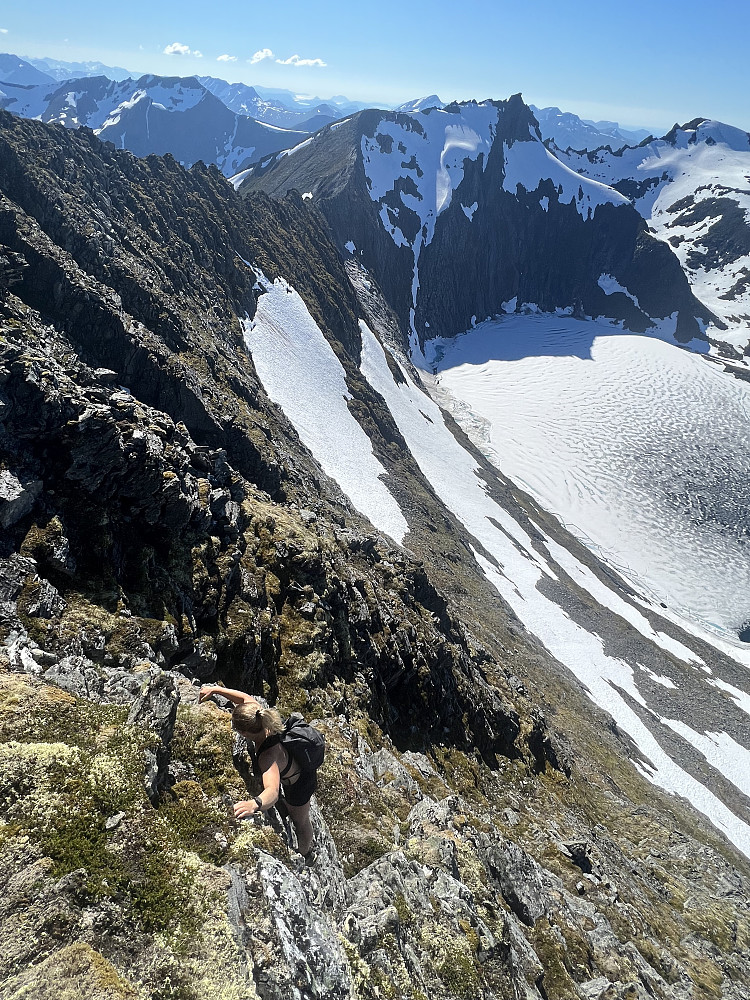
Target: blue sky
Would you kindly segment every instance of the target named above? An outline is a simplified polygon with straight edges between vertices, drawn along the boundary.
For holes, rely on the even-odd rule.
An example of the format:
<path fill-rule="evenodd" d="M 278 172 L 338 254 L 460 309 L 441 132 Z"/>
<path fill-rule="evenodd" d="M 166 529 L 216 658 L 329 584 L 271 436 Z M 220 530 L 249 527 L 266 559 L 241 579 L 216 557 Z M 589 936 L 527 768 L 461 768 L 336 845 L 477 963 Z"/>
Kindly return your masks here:
<path fill-rule="evenodd" d="M 327 97 L 338 93 L 362 101 L 397 103 L 436 92 L 443 100 L 501 98 L 520 91 L 529 103 L 557 106 L 588 118 L 613 120 L 658 131 L 698 116 L 717 118 L 750 131 L 749 70 L 750 5 L 744 0 L 716 0 L 710 11 L 705 1 L 633 0 L 616 8 L 589 0 L 529 0 L 525 3 L 433 0 L 383 0 L 370 4 L 288 0 L 259 4 L 129 0 L 118 6 L 84 0 L 63 4 L 56 0 L 0 3 L 0 48 L 23 56 L 99 61 L 134 71 L 174 75 L 207 75 Z"/>

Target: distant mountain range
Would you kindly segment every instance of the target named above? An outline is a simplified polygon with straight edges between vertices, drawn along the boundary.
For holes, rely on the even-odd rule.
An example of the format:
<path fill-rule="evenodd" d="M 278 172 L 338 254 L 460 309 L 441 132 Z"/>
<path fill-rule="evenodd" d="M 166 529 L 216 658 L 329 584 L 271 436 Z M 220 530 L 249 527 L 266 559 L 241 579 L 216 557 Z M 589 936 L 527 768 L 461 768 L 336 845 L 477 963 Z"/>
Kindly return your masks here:
<path fill-rule="evenodd" d="M 336 120 L 374 105 L 353 101 L 342 95 L 326 98 L 301 96 L 288 90 L 234 83 L 210 76 L 202 76 L 195 79 L 236 114 L 252 117 L 258 121 L 288 129 L 312 132 Z M 586 120 L 556 107 L 540 108 L 530 105 L 539 123 L 543 140 L 551 139 L 561 149 L 591 150 L 608 144 L 613 150 L 638 143 L 651 135 L 646 129 L 624 129 L 615 122 Z M 103 76 L 113 81 L 123 82 L 129 79 L 135 82 L 144 78 L 120 67 L 110 67 L 98 62 L 68 62 L 50 59 L 24 59 L 12 54 L 0 54 L 0 84 L 13 84 L 24 87 L 82 78 Z M 395 110 L 411 113 L 431 107 L 444 107 L 444 102 L 434 94 L 401 104 Z M 0 104 L 17 113 L 21 112 L 0 98 Z M 381 103 L 377 107 L 388 109 L 390 105 Z"/>
<path fill-rule="evenodd" d="M 285 129 L 233 111 L 195 78 L 173 78 L 149 76 L 117 82 L 98 76 L 57 83 L 25 85 L 2 82 L 0 104 L 18 115 L 72 128 L 88 126 L 101 138 L 140 156 L 170 153 L 187 168 L 197 161 L 215 164 L 229 177 L 259 158 L 294 146 L 307 137 L 307 131 Z"/>
<path fill-rule="evenodd" d="M 394 111 L 361 111 L 363 106 L 338 95 L 328 101 L 214 78 L 145 76 L 115 81 L 95 72 L 102 64 L 56 63 L 4 54 L 0 56 L 0 105 L 16 114 L 71 128 L 87 126 L 102 139 L 141 156 L 170 153 L 187 168 L 198 161 L 216 165 L 238 185 L 256 164 L 251 184 L 276 193 L 296 187 L 321 205 L 343 246 L 351 243 L 360 257 L 387 286 L 397 273 L 402 289 L 391 288 L 393 303 L 407 326 L 422 309 L 401 268 L 386 263 L 409 248 L 422 302 L 442 300 L 437 290 L 428 294 L 428 261 L 439 261 L 441 234 L 450 230 L 453 238 L 469 238 L 463 229 L 489 226 L 485 239 L 494 244 L 499 237 L 487 212 L 486 176 L 492 159 L 490 136 L 468 124 L 467 118 L 493 116 L 492 103 L 445 106 L 436 94 L 406 102 Z M 745 221 L 750 202 L 746 187 L 750 142 L 745 132 L 699 119 L 656 140 L 642 130 L 625 130 L 614 122 L 590 122 L 559 109 L 530 107 L 524 111 L 523 136 L 513 134 L 509 140 L 539 160 L 531 188 L 526 188 L 532 218 L 570 204 L 567 167 L 598 185 L 575 184 L 577 206 L 607 185 L 612 206 L 622 195 L 677 257 L 696 295 L 719 324 L 733 326 L 739 348 L 750 338 L 750 235 Z M 534 302 L 541 308 L 582 308 L 592 315 L 611 315 L 642 326 L 665 316 L 666 300 L 650 308 L 617 269 L 621 263 L 605 262 L 578 287 L 574 302 L 555 292 L 555 275 L 569 267 L 569 253 L 560 247 L 561 258 L 540 285 L 540 275 L 516 260 L 517 276 L 508 274 L 493 293 L 499 270 L 482 286 L 487 297 L 485 315 L 500 311 L 503 301 Z M 426 149 L 434 124 L 445 120 L 462 134 L 450 140 L 451 177 Z M 462 308 L 460 287 L 438 315 L 424 314 L 419 323 L 469 325 L 477 304 Z M 339 184 L 359 162 L 358 186 L 365 184 L 372 198 L 358 199 L 355 213 L 342 203 Z M 452 190 L 459 182 L 468 192 L 457 204 L 441 203 L 433 188 Z M 685 317 L 702 315 L 680 299 L 683 330 L 696 331 Z M 387 178 L 366 175 L 366 165 L 377 172 L 385 162 L 395 173 Z M 365 226 L 361 205 L 375 203 L 374 216 Z M 336 174 L 335 206 L 325 185 Z M 608 275 L 619 284 L 602 288 L 599 273 Z M 385 142 L 376 158 L 363 145 Z M 300 152 L 280 163 L 280 154 L 299 147 Z M 64 82 L 52 78 L 65 70 L 75 75 Z M 411 330 L 420 340 L 429 326 Z M 598 225 L 585 218 L 582 232 Z M 436 289 L 450 287 L 437 275 Z M 506 264 L 514 256 L 497 249 Z M 313 133 L 321 134 L 311 147 L 307 141 Z M 518 245 L 529 246 L 528 233 Z M 398 151 L 409 148 L 411 160 Z"/>
<path fill-rule="evenodd" d="M 745 1000 L 750 994 L 750 730 L 750 457 L 750 328 L 743 318 L 750 273 L 750 138 L 740 130 L 698 118 L 662 137 L 612 151 L 618 127 L 578 121 L 597 150 L 574 152 L 577 124 L 555 109 L 544 126 L 523 99 L 443 104 L 432 94 L 398 110 L 352 109 L 343 99 L 287 104 L 280 94 L 208 78 L 33 78 L 40 69 L 8 55 L 1 71 L 0 168 L 0 858 L 5 893 L 0 913 L 0 974 L 7 997 L 216 995 L 274 1000 L 368 1000 L 381 995 L 524 1000 Z M 221 697 L 198 705 L 200 683 L 226 683 L 317 720 L 329 747 L 311 810 L 316 848 L 302 863 L 293 829 L 273 814 L 237 824 L 230 803 L 256 793 Z M 313 134 L 254 118 L 286 111 L 326 125 Z"/>
<path fill-rule="evenodd" d="M 256 159 L 293 147 L 310 133 L 364 107 L 339 96 L 326 103 L 317 98 L 303 99 L 287 91 L 258 89 L 239 83 L 232 84 L 212 77 L 164 77 L 148 75 L 133 79 L 123 70 L 109 68 L 97 63 L 54 63 L 50 60 L 24 60 L 8 53 L 0 56 L 0 105 L 20 116 L 71 127 L 89 126 L 102 138 L 139 155 L 170 153 L 187 167 L 200 160 L 217 165 L 228 177 L 241 171 Z"/>
<path fill-rule="evenodd" d="M 279 92 L 286 95 L 286 101 L 272 92 L 266 92 L 266 96 L 262 96 L 259 89 L 240 83 L 230 84 L 223 80 L 211 77 L 197 77 L 198 81 L 231 110 L 238 114 L 250 116 L 262 122 L 284 128 L 312 132 L 342 117 L 348 113 L 354 113 L 362 108 L 362 105 L 347 104 L 342 108 L 332 103 L 320 102 L 304 106 L 289 92 Z"/>
<path fill-rule="evenodd" d="M 552 139 L 558 147 L 564 149 L 589 150 L 608 145 L 614 150 L 630 145 L 638 144 L 650 136 L 650 132 L 645 129 L 628 130 L 621 127 L 617 122 L 605 121 L 593 121 L 580 118 L 574 114 L 562 111 L 556 107 L 540 108 L 530 105 L 539 124 L 542 136 L 545 140 Z"/>
<path fill-rule="evenodd" d="M 132 72 L 122 67 L 106 65 L 98 61 L 75 62 L 45 58 L 38 59 L 32 58 L 27 61 L 33 66 L 53 79 L 59 82 L 70 79 L 104 75 L 113 80 L 121 81 L 133 76 Z"/>

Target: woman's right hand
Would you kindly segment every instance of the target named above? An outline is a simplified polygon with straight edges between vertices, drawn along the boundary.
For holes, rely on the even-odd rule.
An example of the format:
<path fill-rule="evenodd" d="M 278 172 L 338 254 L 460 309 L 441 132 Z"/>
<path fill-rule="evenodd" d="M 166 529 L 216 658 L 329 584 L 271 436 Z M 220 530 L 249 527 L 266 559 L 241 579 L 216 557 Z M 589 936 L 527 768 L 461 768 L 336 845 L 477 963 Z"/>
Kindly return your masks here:
<path fill-rule="evenodd" d="M 236 819 L 248 819 L 252 816 L 261 811 L 255 799 L 245 800 L 235 803 L 234 810 L 234 815 Z"/>
<path fill-rule="evenodd" d="M 202 703 L 212 696 L 215 693 L 216 689 L 214 686 L 209 685 L 201 686 L 199 694 L 199 703 Z"/>

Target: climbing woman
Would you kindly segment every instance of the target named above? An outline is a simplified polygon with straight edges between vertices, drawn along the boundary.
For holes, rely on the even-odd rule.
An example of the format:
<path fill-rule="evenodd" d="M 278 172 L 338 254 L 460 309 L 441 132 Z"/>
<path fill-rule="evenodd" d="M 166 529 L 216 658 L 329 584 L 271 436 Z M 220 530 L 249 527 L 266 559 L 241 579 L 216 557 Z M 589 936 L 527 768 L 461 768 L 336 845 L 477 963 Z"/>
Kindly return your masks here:
<path fill-rule="evenodd" d="M 234 812 L 237 819 L 246 819 L 258 812 L 266 812 L 275 806 L 281 797 L 296 831 L 299 854 L 308 856 L 312 846 L 313 830 L 310 818 L 310 799 L 317 785 L 316 769 L 304 769 L 282 742 L 286 729 L 281 716 L 276 709 L 265 708 L 252 696 L 237 690 L 212 685 L 200 687 L 200 699 L 201 703 L 214 695 L 219 695 L 233 702 L 232 727 L 237 734 L 245 739 L 253 761 L 253 769 L 256 776 L 262 779 L 263 789 L 258 796 L 235 803 Z"/>

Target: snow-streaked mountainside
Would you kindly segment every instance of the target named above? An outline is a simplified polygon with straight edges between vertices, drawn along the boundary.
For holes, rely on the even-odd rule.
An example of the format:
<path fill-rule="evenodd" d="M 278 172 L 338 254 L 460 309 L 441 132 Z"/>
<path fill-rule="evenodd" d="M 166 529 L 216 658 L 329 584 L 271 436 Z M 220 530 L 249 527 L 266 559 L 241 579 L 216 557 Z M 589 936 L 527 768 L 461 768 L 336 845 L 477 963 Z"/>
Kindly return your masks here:
<path fill-rule="evenodd" d="M 604 149 L 582 154 L 558 151 L 559 157 L 583 175 L 610 185 L 628 196 L 655 234 L 671 246 L 678 257 L 697 297 L 728 325 L 730 331 L 716 334 L 717 339 L 728 341 L 742 351 L 750 342 L 750 137 L 746 132 L 718 122 L 699 120 L 673 130 L 662 139 L 614 153 Z"/>
<path fill-rule="evenodd" d="M 530 105 L 538 122 L 543 139 L 551 139 L 559 149 L 592 150 L 607 145 L 613 150 L 639 143 L 651 135 L 646 129 L 622 129 L 617 122 L 584 120 L 572 113 L 562 111 L 556 107 L 540 108 Z"/>
<path fill-rule="evenodd" d="M 694 632 L 675 629 L 676 611 L 695 612 L 684 592 L 668 612 L 633 578 L 624 586 L 613 573 L 575 555 L 530 512 L 498 500 L 499 485 L 451 430 L 444 414 L 419 383 L 419 377 L 385 347 L 365 321 L 361 321 L 361 371 L 384 400 L 410 452 L 439 498 L 473 538 L 475 558 L 489 581 L 534 637 L 581 682 L 590 698 L 633 740 L 635 764 L 655 785 L 687 799 L 750 857 L 750 785 L 742 762 L 750 753 L 747 707 L 750 685 L 740 643 L 714 637 L 694 620 Z M 693 400 L 678 387 L 692 381 L 698 403 L 712 405 L 730 427 L 733 408 L 742 413 L 745 388 L 696 357 L 652 338 L 616 337 L 607 325 L 537 317 L 508 317 L 493 340 L 481 326 L 466 337 L 435 346 L 441 356 L 438 394 L 471 434 L 478 419 L 499 470 L 522 482 L 533 471 L 532 487 L 545 504 L 564 516 L 566 499 L 594 531 L 596 514 L 609 505 L 631 547 L 617 554 L 634 575 L 642 567 L 629 565 L 656 541 L 654 577 L 645 581 L 653 590 L 671 585 L 660 573 L 693 574 L 683 589 L 700 601 L 699 562 L 705 552 L 716 555 L 715 576 L 702 584 L 716 589 L 713 608 L 742 619 L 746 608 L 721 576 L 720 560 L 736 586 L 741 558 L 742 524 L 732 524 L 734 538 L 725 542 L 714 510 L 690 510 L 702 497 L 700 484 L 669 506 L 665 494 L 680 489 L 685 470 L 717 446 L 711 409 L 689 438 L 674 433 L 671 475 L 664 477 L 653 428 L 688 423 Z M 391 533 L 393 496 L 385 493 L 377 467 L 364 461 L 353 470 L 345 457 L 337 468 L 330 455 L 351 453 L 352 415 L 318 394 L 318 386 L 337 382 L 340 363 L 292 290 L 283 283 L 265 287 L 263 317 L 245 337 L 263 384 L 288 416 L 317 460 L 380 529 Z M 608 392 L 583 428 L 576 424 L 597 394 L 575 369 L 586 364 L 581 348 L 596 343 L 593 378 L 607 383 Z M 523 351 L 529 345 L 528 376 L 510 372 L 503 383 L 488 358 Z M 693 525 L 671 561 L 661 533 L 683 531 L 690 521 Z M 293 390 L 279 391 L 281 355 L 289 372 L 315 372 L 315 378 L 293 377 Z M 572 463 L 566 449 L 588 464 L 577 483 L 568 473 Z M 556 369 L 542 353 L 545 341 L 561 354 Z M 620 496 L 615 485 L 631 471 L 632 488 Z M 748 436 L 750 417 L 745 413 L 745 426 L 736 428 L 737 446 Z M 743 473 L 738 469 L 736 502 L 744 505 Z M 568 363 L 572 390 L 556 385 Z M 620 358 L 606 356 L 610 342 L 626 351 Z M 613 615 L 621 633 L 615 641 L 607 623 Z M 623 458 L 621 468 L 608 463 L 610 454 Z M 649 405 L 658 394 L 661 410 L 653 413 Z M 527 411 L 536 404 L 546 418 Z M 650 378 L 654 390 L 639 390 Z M 599 360 L 599 339 L 606 355 Z M 613 426 L 623 430 L 613 440 Z"/>
<path fill-rule="evenodd" d="M 20 86 L 36 86 L 42 84 L 48 84 L 54 80 L 52 76 L 36 67 L 29 62 L 12 54 L 2 53 L 0 57 L 0 84 L 8 83 Z"/>
<path fill-rule="evenodd" d="M 678 261 L 667 245 L 655 240 L 623 194 L 595 180 L 583 178 L 545 147 L 532 113 L 518 95 L 506 102 L 465 103 L 413 113 L 368 111 L 326 128 L 282 157 L 265 159 L 244 179 L 242 190 L 282 194 L 293 188 L 307 194 L 328 219 L 339 245 L 371 271 L 409 334 L 414 351 L 432 336 L 453 336 L 479 320 L 510 311 L 536 309 L 609 317 L 639 331 L 667 322 L 684 342 L 696 337 L 713 315 L 692 296 Z"/>
<path fill-rule="evenodd" d="M 322 211 L 353 268 L 360 269 L 362 295 L 383 293 L 399 324 L 402 347 L 420 368 L 431 358 L 439 374 L 434 393 L 498 468 L 556 515 L 605 562 L 582 559 L 531 515 L 531 526 L 507 504 L 497 504 L 486 468 L 479 469 L 407 369 L 385 356 L 369 325 L 362 327 L 362 371 L 386 402 L 412 455 L 441 500 L 471 535 L 478 565 L 525 626 L 634 741 L 639 768 L 658 786 L 686 796 L 744 851 L 750 850 L 749 790 L 741 765 L 748 753 L 748 656 L 744 642 L 750 620 L 746 443 L 750 435 L 746 384 L 731 377 L 702 333 L 707 327 L 716 338 L 734 335 L 694 297 L 671 246 L 654 238 L 628 199 L 631 192 L 583 175 L 545 146 L 531 112 L 517 99 L 407 113 L 367 112 L 324 130 L 282 157 L 264 160 L 251 171 L 240 190 L 280 194 L 297 187 Z M 600 616 L 613 615 L 628 634 L 614 639 Z M 289 419 L 315 405 L 295 397 Z M 338 431 L 327 426 L 327 448 Z"/>
<path fill-rule="evenodd" d="M 390 993 L 455 1000 L 746 1000 L 750 986 L 750 648 L 746 629 L 747 386 L 700 332 L 710 315 L 693 296 L 671 248 L 653 237 L 623 192 L 575 174 L 545 148 L 530 111 L 517 99 L 410 114 L 364 112 L 267 158 L 253 181 L 298 187 L 280 199 L 232 185 L 215 169 L 184 169 L 171 157 L 137 158 L 92 133 L 0 113 L 0 853 L 7 891 L 0 912 L 0 974 L 15 996 L 163 994 L 232 998 L 367 1000 Z M 329 747 L 312 807 L 316 853 L 300 865 L 294 831 L 272 815 L 237 824 L 228 803 L 257 794 L 221 698 L 198 705 L 201 682 L 243 689 L 316 721 Z"/>
<path fill-rule="evenodd" d="M 107 140 L 140 156 L 169 153 L 187 167 L 200 160 L 208 164 L 214 163 L 228 176 L 235 174 L 260 157 L 295 145 L 307 134 L 259 122 L 249 116 L 233 112 L 194 78 L 144 76 L 139 79 L 114 82 L 100 76 L 27 88 L 0 83 L 0 104 L 15 114 L 73 128 L 87 125 L 103 140 Z"/>

